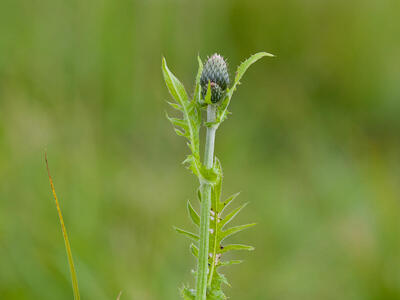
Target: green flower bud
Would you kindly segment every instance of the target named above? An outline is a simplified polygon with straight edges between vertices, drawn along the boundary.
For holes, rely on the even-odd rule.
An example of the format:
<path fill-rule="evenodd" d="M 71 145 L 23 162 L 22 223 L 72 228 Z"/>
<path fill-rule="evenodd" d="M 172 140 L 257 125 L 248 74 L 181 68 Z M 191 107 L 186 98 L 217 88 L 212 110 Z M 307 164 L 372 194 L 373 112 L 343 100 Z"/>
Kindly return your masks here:
<path fill-rule="evenodd" d="M 200 80 L 202 96 L 204 98 L 207 92 L 208 82 L 210 82 L 211 94 L 211 102 L 216 103 L 222 99 L 225 94 L 227 88 L 229 84 L 229 76 L 226 63 L 223 57 L 218 54 L 213 54 L 207 61 L 204 66 L 201 76 Z"/>

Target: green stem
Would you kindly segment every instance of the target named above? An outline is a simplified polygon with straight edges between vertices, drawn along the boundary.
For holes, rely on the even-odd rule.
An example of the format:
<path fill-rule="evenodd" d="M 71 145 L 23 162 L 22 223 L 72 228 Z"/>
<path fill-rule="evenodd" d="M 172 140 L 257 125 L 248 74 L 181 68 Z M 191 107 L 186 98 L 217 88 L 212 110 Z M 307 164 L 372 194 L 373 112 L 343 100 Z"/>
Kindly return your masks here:
<path fill-rule="evenodd" d="M 202 197 L 200 215 L 200 234 L 199 249 L 197 273 L 196 292 L 196 300 L 206 300 L 207 285 L 208 267 L 209 236 L 210 222 L 211 196 L 212 185 L 206 182 L 202 182 L 200 188 Z M 209 169 L 213 167 L 214 148 L 216 127 L 214 126 L 208 126 L 206 133 L 206 141 L 205 145 L 204 162 L 205 167 Z M 216 116 L 216 106 L 210 103 L 207 108 L 207 122 L 215 122 Z"/>

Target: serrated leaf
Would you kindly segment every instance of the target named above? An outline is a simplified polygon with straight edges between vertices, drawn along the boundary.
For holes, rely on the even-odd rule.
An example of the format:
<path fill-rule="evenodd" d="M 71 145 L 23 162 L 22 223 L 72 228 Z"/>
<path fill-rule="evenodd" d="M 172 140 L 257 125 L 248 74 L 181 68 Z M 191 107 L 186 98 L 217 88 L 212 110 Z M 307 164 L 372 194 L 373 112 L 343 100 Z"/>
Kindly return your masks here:
<path fill-rule="evenodd" d="M 176 118 L 170 117 L 166 112 L 166 116 L 167 118 L 173 125 L 181 127 L 182 129 L 187 130 L 187 124 L 184 120 Z"/>
<path fill-rule="evenodd" d="M 226 208 L 227 207 L 228 207 L 231 202 L 237 198 L 240 194 L 240 192 L 238 192 L 232 195 L 224 201 L 220 203 L 220 210 L 221 214 L 223 213 Z"/>
<path fill-rule="evenodd" d="M 228 299 L 222 291 L 223 290 L 217 289 L 212 289 L 214 290 L 210 290 L 207 295 L 207 300 L 224 300 Z"/>
<path fill-rule="evenodd" d="M 255 248 L 251 246 L 248 245 L 236 244 L 225 245 L 222 249 L 220 249 L 219 253 L 223 253 L 234 250 L 240 250 L 253 251 Z"/>
<path fill-rule="evenodd" d="M 182 229 L 178 228 L 179 227 L 174 227 L 174 228 L 178 233 L 182 234 L 191 239 L 197 242 L 199 241 L 199 237 L 198 235 Z"/>
<path fill-rule="evenodd" d="M 248 59 L 241 63 L 237 69 L 233 86 L 229 89 L 227 89 L 226 97 L 223 100 L 220 106 L 219 107 L 217 114 L 217 121 L 220 123 L 224 121 L 227 117 L 228 113 L 228 107 L 230 103 L 232 96 L 240 82 L 240 81 L 244 74 L 251 65 L 261 58 L 267 56 L 273 57 L 274 55 L 271 54 L 266 52 L 259 52 L 249 57 Z"/>
<path fill-rule="evenodd" d="M 192 206 L 189 200 L 187 203 L 187 207 L 189 215 L 192 221 L 195 225 L 200 226 L 200 218 L 199 216 Z"/>
<path fill-rule="evenodd" d="M 199 180 L 201 180 L 201 173 L 200 169 L 202 168 L 202 165 L 198 158 L 195 158 L 194 155 L 188 155 L 184 161 L 182 163 L 188 165 L 188 167 L 192 172 L 192 173 L 198 177 L 199 177 Z"/>
<path fill-rule="evenodd" d="M 186 288 L 188 287 L 183 287 L 181 290 L 181 294 L 184 300 L 195 300 L 195 291 L 192 289 Z"/>
<path fill-rule="evenodd" d="M 179 136 L 187 137 L 186 136 L 186 134 L 182 131 L 176 128 L 174 128 L 175 133 Z"/>
<path fill-rule="evenodd" d="M 221 238 L 221 242 L 222 241 L 228 237 L 233 235 L 244 230 L 249 228 L 257 224 L 255 223 L 250 223 L 252 224 L 248 224 L 232 227 L 222 232 Z"/>
<path fill-rule="evenodd" d="M 165 82 L 171 94 L 177 102 L 179 102 L 182 107 L 184 106 L 185 101 L 188 101 L 188 97 L 184 87 L 183 85 L 168 68 L 165 58 L 163 58 L 162 61 L 162 68 Z"/>
<path fill-rule="evenodd" d="M 231 89 L 229 88 L 227 88 L 226 94 L 225 96 L 220 103 L 220 104 L 217 109 L 217 121 L 221 123 L 222 122 L 226 119 L 229 112 L 227 109 L 229 105 L 231 97 L 232 97 Z"/>
<path fill-rule="evenodd" d="M 226 277 L 225 276 L 225 275 L 218 273 L 219 277 L 219 280 L 223 283 L 229 286 L 231 286 L 228 281 Z"/>
<path fill-rule="evenodd" d="M 240 80 L 249 67 L 253 64 L 258 60 L 266 56 L 273 57 L 275 56 L 271 54 L 266 52 L 259 52 L 249 57 L 248 59 L 241 63 L 237 69 L 235 79 L 235 84 L 237 84 Z"/>
<path fill-rule="evenodd" d="M 197 103 L 193 101 L 189 101 L 188 96 L 183 85 L 168 68 L 165 58 L 162 59 L 162 69 L 165 82 L 170 93 L 177 103 L 175 104 L 170 104 L 173 108 L 182 112 L 184 118 L 180 119 L 172 118 L 168 117 L 171 122 L 176 126 L 182 127 L 185 132 L 175 129 L 177 135 L 186 137 L 189 141 L 188 145 L 194 157 L 198 160 L 200 159 L 199 148 L 199 135 L 201 124 L 201 113 L 200 108 Z"/>
<path fill-rule="evenodd" d="M 168 104 L 173 108 L 177 110 L 182 111 L 182 108 L 179 104 L 167 101 Z"/>
<path fill-rule="evenodd" d="M 247 206 L 248 202 L 246 203 L 245 203 L 234 210 L 226 216 L 223 219 L 220 223 L 220 225 L 222 228 L 230 222 L 243 208 Z"/>

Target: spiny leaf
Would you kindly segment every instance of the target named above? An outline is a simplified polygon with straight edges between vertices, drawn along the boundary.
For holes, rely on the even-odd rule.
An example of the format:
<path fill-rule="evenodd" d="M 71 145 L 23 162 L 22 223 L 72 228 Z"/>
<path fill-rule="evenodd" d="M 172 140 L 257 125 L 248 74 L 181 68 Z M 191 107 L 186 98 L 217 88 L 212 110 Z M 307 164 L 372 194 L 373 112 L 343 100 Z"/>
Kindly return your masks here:
<path fill-rule="evenodd" d="M 193 240 L 197 242 L 198 240 L 199 242 L 199 237 L 198 235 L 185 230 L 181 229 L 177 227 L 174 227 L 175 230 L 179 233 L 184 235 Z"/>
<path fill-rule="evenodd" d="M 223 283 L 229 286 L 231 286 L 228 281 L 226 277 L 225 276 L 225 275 L 218 273 L 218 280 Z"/>
<path fill-rule="evenodd" d="M 183 287 L 181 290 L 181 294 L 184 300 L 195 300 L 195 291 L 186 287 Z"/>
<path fill-rule="evenodd" d="M 187 133 L 174 129 L 177 135 L 186 137 L 190 141 L 189 147 L 194 157 L 199 160 L 200 159 L 199 148 L 199 134 L 201 123 L 201 115 L 200 108 L 197 107 L 197 103 L 193 101 L 189 101 L 188 96 L 185 90 L 183 85 L 173 74 L 168 68 L 165 58 L 163 58 L 162 63 L 162 68 L 164 79 L 168 88 L 170 93 L 173 97 L 177 103 L 176 105 L 171 104 L 174 109 L 178 109 L 182 112 L 183 116 L 182 122 L 177 119 L 173 119 L 169 121 L 176 123 L 175 125 L 183 128 Z"/>
<path fill-rule="evenodd" d="M 230 222 L 243 208 L 247 206 L 248 202 L 246 203 L 245 203 L 234 210 L 225 217 L 223 219 L 220 223 L 220 225 L 222 228 Z"/>
<path fill-rule="evenodd" d="M 199 178 L 200 182 L 201 182 L 213 185 L 215 184 L 218 178 L 218 173 L 216 169 L 214 168 L 207 169 L 199 160 L 200 159 L 196 158 L 192 155 L 188 155 L 186 159 L 185 159 L 183 163 L 189 165 L 189 167 L 195 175 Z"/>
<path fill-rule="evenodd" d="M 200 226 L 200 218 L 199 216 L 192 206 L 189 200 L 187 203 L 187 207 L 189 215 L 191 219 L 195 225 Z"/>
<path fill-rule="evenodd" d="M 200 170 L 202 165 L 200 161 L 193 155 L 188 155 L 184 161 L 183 160 L 183 164 L 186 164 L 193 174 L 200 178 L 201 176 Z"/>
<path fill-rule="evenodd" d="M 224 253 L 233 250 L 242 250 L 253 251 L 255 248 L 251 246 L 247 245 L 237 244 L 230 244 L 225 246 L 220 249 L 219 253 Z"/>
<path fill-rule="evenodd" d="M 217 121 L 220 123 L 224 121 L 227 117 L 228 113 L 228 107 L 230 103 L 232 96 L 244 74 L 251 65 L 261 58 L 265 56 L 269 56 L 271 57 L 275 56 L 271 54 L 266 52 L 259 52 L 249 57 L 248 59 L 241 63 L 237 69 L 235 79 L 233 86 L 229 89 L 227 89 L 226 97 L 224 99 L 219 107 L 218 112 Z"/>
<path fill-rule="evenodd" d="M 275 56 L 271 54 L 266 52 L 259 52 L 249 57 L 248 59 L 241 63 L 237 69 L 235 79 L 235 84 L 237 84 L 240 80 L 249 67 L 254 63 L 261 58 L 266 56 L 273 57 Z"/>
<path fill-rule="evenodd" d="M 218 204 L 219 202 L 221 191 L 221 184 L 222 182 L 221 175 L 220 173 L 214 186 L 212 186 L 211 203 L 211 215 L 210 230 L 214 231 L 209 237 L 209 246 L 211 258 L 211 269 L 209 270 L 208 281 L 208 286 L 211 286 L 214 278 L 216 265 L 219 258 L 217 257 L 219 245 L 218 240 L 220 232 L 222 227 L 219 224 L 219 217 L 220 217 Z M 218 172 L 222 171 L 219 161 L 216 160 L 214 163 L 214 169 Z"/>
<path fill-rule="evenodd" d="M 191 253 L 192 253 L 197 259 L 198 255 L 199 250 L 197 246 L 196 246 L 192 243 L 190 246 Z"/>
<path fill-rule="evenodd" d="M 253 226 L 257 224 L 255 223 L 250 223 L 252 224 L 248 224 L 232 227 L 222 232 L 221 239 L 221 241 L 232 235 L 244 230 Z"/>
<path fill-rule="evenodd" d="M 216 271 L 214 271 L 214 276 L 211 285 L 209 285 L 207 292 L 207 300 L 226 300 L 227 298 L 223 292 L 220 285 L 225 284 L 229 286 L 231 286 L 230 285 L 225 276 Z"/>
<path fill-rule="evenodd" d="M 47 154 L 45 151 L 45 161 L 49 180 L 51 187 L 51 188 L 56 205 L 63 235 L 65 244 L 65 248 L 67 253 L 67 257 L 70 269 L 71 276 L 73 289 L 74 298 L 75 300 L 79 300 L 80 299 L 80 295 L 78 285 L 77 277 L 73 260 L 72 253 L 67 232 L 64 222 L 61 210 L 55 190 L 55 189 L 52 178 L 50 174 L 50 172 L 47 158 Z"/>
<path fill-rule="evenodd" d="M 167 118 L 173 125 L 181 127 L 182 129 L 187 130 L 187 124 L 184 120 L 176 118 L 170 117 L 166 112 L 166 116 Z"/>
<path fill-rule="evenodd" d="M 211 99 L 211 89 L 210 80 L 208 83 L 207 90 L 204 100 L 205 103 L 208 104 L 212 104 Z"/>
<path fill-rule="evenodd" d="M 174 128 L 175 133 L 179 136 L 187 137 L 186 136 L 186 134 L 182 131 L 176 128 Z"/>
<path fill-rule="evenodd" d="M 219 263 L 218 266 L 219 267 L 227 266 L 237 264 L 239 264 L 243 262 L 243 260 L 231 260 L 227 261 L 224 261 Z"/>
<path fill-rule="evenodd" d="M 222 214 L 226 208 L 227 207 L 228 207 L 231 202 L 236 199 L 237 196 L 239 196 L 240 192 L 238 192 L 232 195 L 223 202 L 221 203 L 220 204 L 221 209 L 220 210 Z"/>
<path fill-rule="evenodd" d="M 199 66 L 198 65 L 198 70 L 196 78 L 195 87 L 194 97 L 193 101 L 198 102 L 200 102 L 201 98 L 201 91 L 200 80 L 201 74 L 203 70 L 203 65 L 201 60 L 199 56 L 197 57 Z"/>
<path fill-rule="evenodd" d="M 215 184 L 218 178 L 218 174 L 216 169 L 212 168 L 208 169 L 202 164 L 201 163 L 199 170 L 200 179 L 204 181 L 209 184 Z"/>
<path fill-rule="evenodd" d="M 225 119 L 227 119 L 228 114 L 230 114 L 229 110 L 228 112 L 228 107 L 233 93 L 229 92 L 232 90 L 228 88 L 227 89 L 226 95 L 225 97 L 221 102 L 218 108 L 217 109 L 217 119 L 216 117 L 218 123 L 222 123 Z"/>
<path fill-rule="evenodd" d="M 167 64 L 165 58 L 163 58 L 162 61 L 162 68 L 165 82 L 171 94 L 175 99 L 183 107 L 185 106 L 185 102 L 188 101 L 188 97 L 184 87 L 182 83 L 176 78 L 172 72 L 168 69 Z"/>
<path fill-rule="evenodd" d="M 182 111 L 182 108 L 179 104 L 167 101 L 168 104 L 173 108 L 177 110 Z"/>
<path fill-rule="evenodd" d="M 228 299 L 225 295 L 221 289 L 212 289 L 212 290 L 208 292 L 207 296 L 207 300 L 224 300 Z"/>

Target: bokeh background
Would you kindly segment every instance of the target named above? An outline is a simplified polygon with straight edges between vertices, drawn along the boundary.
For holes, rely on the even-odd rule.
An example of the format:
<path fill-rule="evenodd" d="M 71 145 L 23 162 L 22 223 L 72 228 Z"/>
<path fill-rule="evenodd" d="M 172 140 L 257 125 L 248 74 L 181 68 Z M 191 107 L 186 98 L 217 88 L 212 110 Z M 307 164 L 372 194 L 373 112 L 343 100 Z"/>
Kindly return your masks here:
<path fill-rule="evenodd" d="M 0 300 L 27 299 L 57 300 L 72 299 L 70 280 L 61 231 L 44 164 L 44 152 L 46 148 L 69 234 L 78 274 L 82 299 L 115 299 L 121 289 L 124 299 L 154 300 L 178 299 L 178 287 L 194 281 L 189 271 L 196 266 L 188 248 L 190 242 L 173 232 L 172 224 L 194 230 L 186 214 L 185 202 L 189 199 L 195 200 L 196 180 L 180 163 L 188 152 L 183 139 L 175 135 L 164 115 L 169 97 L 161 76 L 161 57 L 165 56 L 172 70 L 191 92 L 197 67 L 196 57 L 218 52 L 228 57 L 231 75 L 238 64 L 254 52 L 267 51 L 277 55 L 275 59 L 265 58 L 250 68 L 230 105 L 233 114 L 217 132 L 216 153 L 225 168 L 224 196 L 242 190 L 239 200 L 251 202 L 236 222 L 257 222 L 258 226 L 231 240 L 255 245 L 256 252 L 233 254 L 237 258 L 246 259 L 245 263 L 224 270 L 232 285 L 226 292 L 232 299 L 309 300 L 319 299 L 364 300 L 400 300 L 400 2 L 396 0 L 270 0 L 266 1 L 102 0 L 52 0 L 30 1 L 0 0 Z"/>

